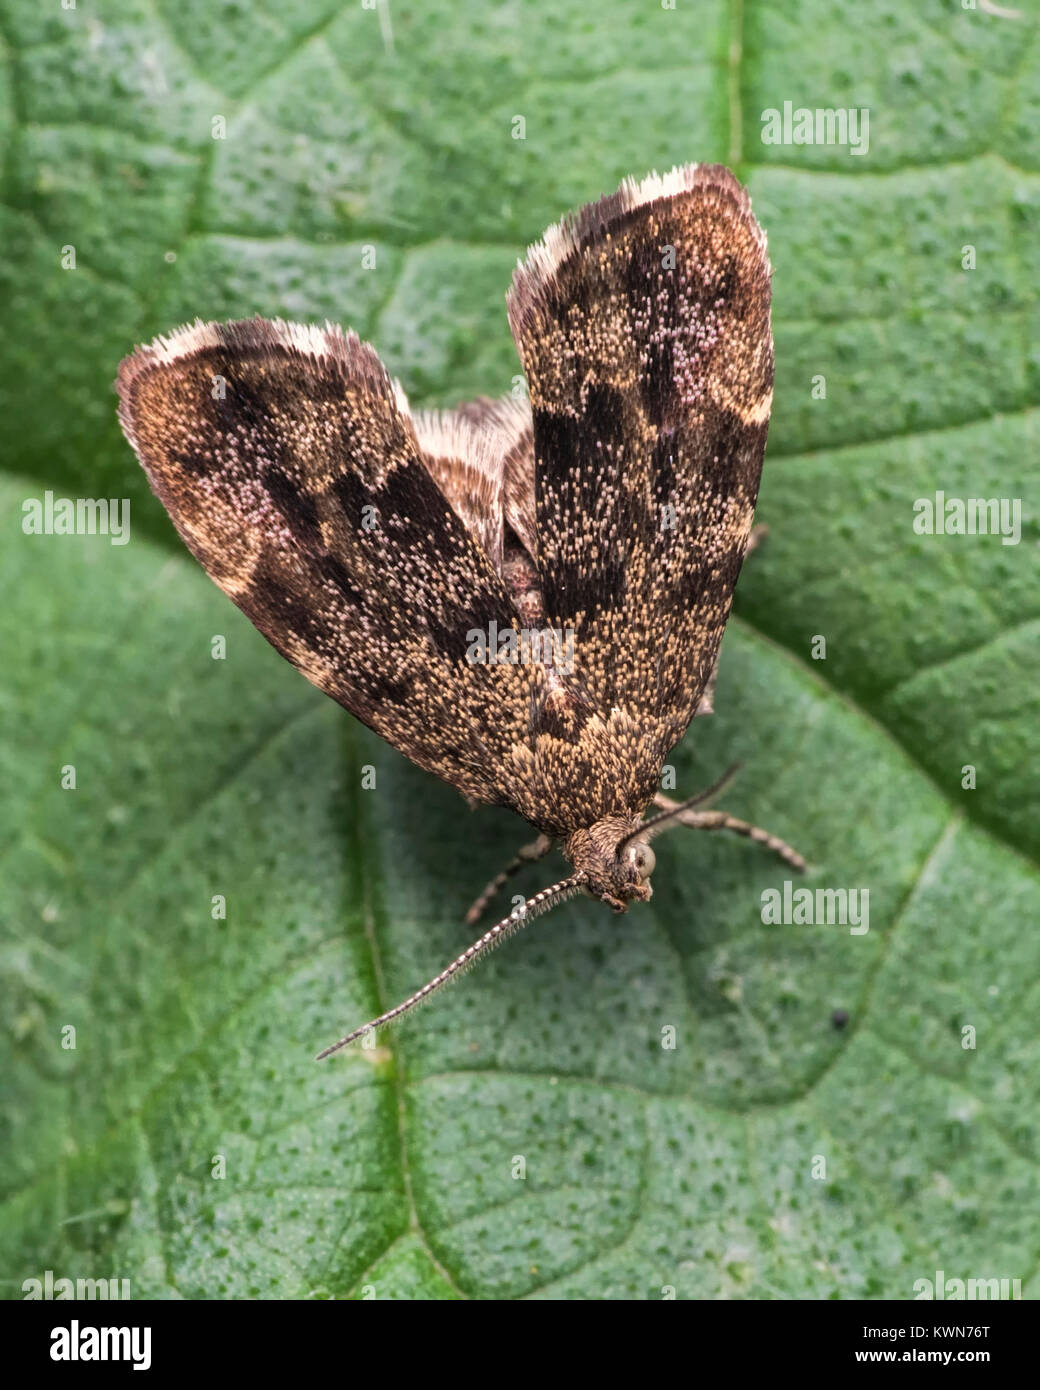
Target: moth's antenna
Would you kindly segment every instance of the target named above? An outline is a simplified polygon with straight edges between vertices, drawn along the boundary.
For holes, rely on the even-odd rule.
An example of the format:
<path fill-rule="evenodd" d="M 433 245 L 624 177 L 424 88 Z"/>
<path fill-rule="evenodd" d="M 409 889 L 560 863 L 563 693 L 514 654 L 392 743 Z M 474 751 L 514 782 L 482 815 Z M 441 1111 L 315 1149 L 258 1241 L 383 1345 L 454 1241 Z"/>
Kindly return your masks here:
<path fill-rule="evenodd" d="M 641 823 L 639 827 L 620 841 L 617 847 L 618 854 L 630 842 L 635 839 L 645 839 L 649 841 L 667 827 L 667 822 L 674 820 L 684 812 L 713 798 L 730 783 L 739 771 L 741 766 L 740 762 L 732 764 L 714 784 L 684 802 Z"/>
<path fill-rule="evenodd" d="M 364 1034 L 392 1022 L 424 1001 L 434 992 L 539 915 L 548 911 L 580 890 L 588 880 L 584 871 L 574 875 L 542 890 L 513 909 L 509 915 L 486 932 L 445 969 L 404 1001 L 375 1019 L 350 1033 L 320 1053 L 315 1060 L 320 1061 L 357 1040 Z"/>

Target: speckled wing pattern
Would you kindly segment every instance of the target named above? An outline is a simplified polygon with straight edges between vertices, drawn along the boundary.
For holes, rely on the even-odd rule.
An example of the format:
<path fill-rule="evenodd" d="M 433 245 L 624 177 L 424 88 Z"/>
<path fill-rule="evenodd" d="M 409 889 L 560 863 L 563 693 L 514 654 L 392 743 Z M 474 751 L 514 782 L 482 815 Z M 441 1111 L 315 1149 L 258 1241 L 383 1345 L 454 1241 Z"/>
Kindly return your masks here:
<path fill-rule="evenodd" d="M 550 229 L 517 271 L 508 299 L 509 319 L 528 379 L 531 401 L 481 399 L 450 412 L 413 412 L 371 347 L 341 330 L 262 320 L 193 324 L 140 349 L 120 365 L 121 426 L 188 548 L 273 645 L 311 680 L 407 756 L 476 800 L 511 806 L 544 832 L 562 836 L 608 815 L 640 813 L 658 788 L 661 764 L 709 692 L 719 644 L 751 527 L 773 383 L 765 241 L 739 183 L 720 166 L 690 166 L 635 182 Z M 555 629 L 574 633 L 573 663 L 471 663 L 466 634 L 504 629 Z"/>
<path fill-rule="evenodd" d="M 546 622 L 575 629 L 575 670 L 554 684 L 532 719 L 539 785 L 577 825 L 620 811 L 638 813 L 657 789 L 662 760 L 686 730 L 709 686 L 751 527 L 767 432 L 773 380 L 769 266 L 764 238 L 742 187 L 723 166 L 690 165 L 633 182 L 550 229 L 517 270 L 508 299 L 509 319 L 527 377 L 533 415 L 538 569 Z"/>
<path fill-rule="evenodd" d="M 117 380 L 122 427 L 184 541 L 212 577 L 277 649 L 309 679 L 417 763 L 478 800 L 512 805 L 516 796 L 503 776 L 503 752 L 528 736 L 528 667 L 468 663 L 466 631 L 514 625 L 516 613 L 492 560 L 450 505 L 422 454 L 405 398 L 370 347 L 330 325 L 320 329 L 257 319 L 229 324 L 194 324 L 126 358 Z M 490 468 L 479 452 L 468 464 L 478 478 Z"/>

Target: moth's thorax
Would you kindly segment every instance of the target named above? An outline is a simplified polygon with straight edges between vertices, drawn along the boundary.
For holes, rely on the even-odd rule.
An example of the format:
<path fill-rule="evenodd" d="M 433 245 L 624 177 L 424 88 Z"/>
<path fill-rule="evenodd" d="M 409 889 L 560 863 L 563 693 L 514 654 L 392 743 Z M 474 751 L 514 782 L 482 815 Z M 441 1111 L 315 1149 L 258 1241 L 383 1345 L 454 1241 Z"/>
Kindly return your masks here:
<path fill-rule="evenodd" d="M 654 865 L 654 857 L 649 845 L 636 835 L 642 822 L 640 817 L 606 816 L 589 828 L 573 832 L 565 840 L 563 851 L 576 870 L 587 875 L 587 891 L 619 912 L 625 911 L 630 901 L 646 901 L 653 895 L 649 877 Z"/>

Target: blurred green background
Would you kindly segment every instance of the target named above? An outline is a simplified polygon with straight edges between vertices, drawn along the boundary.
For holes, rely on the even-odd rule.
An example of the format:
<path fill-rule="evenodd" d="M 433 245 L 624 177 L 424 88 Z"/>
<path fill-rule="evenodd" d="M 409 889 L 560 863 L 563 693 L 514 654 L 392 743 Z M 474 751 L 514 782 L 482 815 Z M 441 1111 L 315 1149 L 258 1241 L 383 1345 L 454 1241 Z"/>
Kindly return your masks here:
<path fill-rule="evenodd" d="M 5 133 L 0 418 L 4 421 L 0 912 L 3 986 L 1 1288 L 14 1299 L 33 1276 L 130 1278 L 133 1297 L 911 1297 L 918 1278 L 1018 1277 L 1028 1298 L 1040 1289 L 1040 1155 L 1037 477 L 1040 51 L 1031 4 L 1010 19 L 949 3 L 714 3 L 710 0 L 427 4 L 78 2 L 74 10 L 9 0 L 0 7 L 0 115 Z M 689 160 L 727 161 L 749 185 L 775 268 L 776 397 L 759 515 L 772 534 L 744 571 L 725 644 L 716 707 L 673 755 L 679 794 L 692 794 L 738 757 L 745 767 L 725 806 L 787 837 L 813 861 L 809 884 L 870 890 L 870 933 L 762 924 L 761 891 L 783 885 L 784 867 L 748 843 L 674 833 L 659 843 L 654 901 L 620 919 L 581 901 L 538 923 L 374 1051 L 314 1065 L 313 1052 L 424 981 L 469 941 L 461 913 L 528 830 L 502 811 L 471 812 L 306 684 L 207 580 L 179 544 L 116 425 L 111 379 L 131 346 L 186 320 L 254 314 L 344 322 L 372 341 L 418 405 L 508 391 L 518 366 L 502 303 L 514 262 L 551 220 L 635 174 Z M 44 493 L 132 499 L 132 542 L 22 534 L 22 504 Z M 1023 499 L 1023 538 L 916 536 L 912 503 L 935 493 Z M 762 112 L 783 106 L 870 108 L 870 149 L 762 143 Z M 553 859 L 520 879 L 532 892 L 560 865 Z"/>

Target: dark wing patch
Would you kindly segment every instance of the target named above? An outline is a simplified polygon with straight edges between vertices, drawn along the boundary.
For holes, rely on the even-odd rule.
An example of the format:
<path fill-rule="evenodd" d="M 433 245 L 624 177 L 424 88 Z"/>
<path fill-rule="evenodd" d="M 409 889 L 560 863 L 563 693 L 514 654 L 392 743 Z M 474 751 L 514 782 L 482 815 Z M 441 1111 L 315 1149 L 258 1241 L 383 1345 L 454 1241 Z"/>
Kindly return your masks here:
<path fill-rule="evenodd" d="M 576 675 L 604 724 L 598 735 L 589 720 L 570 749 L 547 734 L 536 745 L 538 762 L 554 768 L 555 785 L 575 784 L 585 815 L 640 811 L 656 789 L 662 758 L 682 735 L 707 691 L 750 531 L 768 425 L 773 379 L 769 267 L 764 239 L 744 190 L 722 166 L 688 166 L 623 187 L 549 230 L 516 273 L 508 299 L 510 325 L 526 372 L 533 412 L 539 571 L 548 623 L 575 629 Z M 586 775 L 565 774 L 569 757 Z"/>
<path fill-rule="evenodd" d="M 479 800 L 515 805 L 513 746 L 528 737 L 530 667 L 470 663 L 466 657 L 468 630 L 515 625 L 516 615 L 494 564 L 446 499 L 422 456 L 404 398 L 370 347 L 329 324 L 323 329 L 257 319 L 225 325 L 197 323 L 139 350 L 121 364 L 117 384 L 122 425 L 156 492 L 192 553 L 271 643 L 310 679 L 412 760 Z"/>

